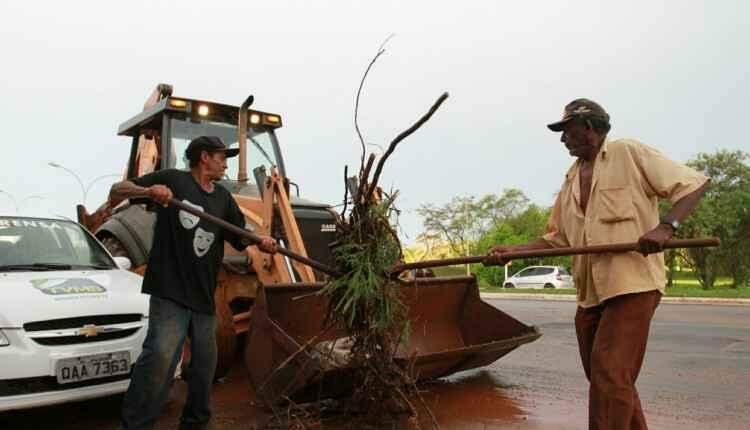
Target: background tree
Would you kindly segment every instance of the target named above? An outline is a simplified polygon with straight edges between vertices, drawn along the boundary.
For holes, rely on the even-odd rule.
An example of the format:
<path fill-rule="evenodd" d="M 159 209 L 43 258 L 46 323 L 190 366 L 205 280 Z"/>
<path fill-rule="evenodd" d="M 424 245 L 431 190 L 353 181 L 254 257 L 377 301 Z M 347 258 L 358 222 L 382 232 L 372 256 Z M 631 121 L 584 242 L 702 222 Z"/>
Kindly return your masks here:
<path fill-rule="evenodd" d="M 734 287 L 747 285 L 750 280 L 750 195 L 750 166 L 746 163 L 750 155 L 741 151 L 720 150 L 712 154 L 701 153 L 687 164 L 711 177 L 711 184 L 700 204 L 678 232 L 681 237 L 718 236 L 723 244 L 718 248 L 693 248 L 685 252 L 687 262 L 693 268 L 702 287 L 706 289 L 713 287 L 716 277 L 723 273 L 732 277 Z"/>
<path fill-rule="evenodd" d="M 424 229 L 423 236 L 430 238 L 440 238 L 448 244 L 454 256 L 482 255 L 495 245 L 504 244 L 509 245 L 522 243 L 541 237 L 544 233 L 550 209 L 531 204 L 523 192 L 517 189 L 505 189 L 501 195 L 487 194 L 477 199 L 473 196 L 463 196 L 455 197 L 448 203 L 442 206 L 427 204 L 421 206 L 417 211 L 423 218 Z M 478 264 L 473 267 L 466 265 L 466 274 L 473 272 L 484 282 L 491 285 L 503 285 L 505 271 L 505 267 L 486 267 Z M 513 261 L 508 270 L 513 273 L 529 265 L 560 265 L 570 268 L 570 257 L 553 257 L 551 258 L 536 258 Z"/>
<path fill-rule="evenodd" d="M 456 196 L 443 206 L 437 206 L 430 204 L 424 204 L 417 209 L 417 213 L 423 217 L 424 234 L 428 237 L 440 237 L 446 241 L 454 256 L 471 256 L 472 246 L 481 235 L 483 230 L 483 222 L 480 218 L 477 202 L 474 196 Z M 467 265 L 467 275 L 469 269 Z"/>
<path fill-rule="evenodd" d="M 543 208 L 531 203 L 522 212 L 508 217 L 503 222 L 480 238 L 478 245 L 483 249 L 489 249 L 493 246 L 502 244 L 507 245 L 521 244 L 541 237 L 544 233 L 551 208 Z M 512 261 L 508 268 L 509 276 L 528 266 L 533 265 L 550 265 L 563 266 L 570 270 L 571 262 L 571 257 L 546 257 L 544 258 L 531 258 Z M 487 267 L 477 264 L 474 270 L 478 277 L 487 284 L 495 286 L 503 285 L 505 278 L 505 267 Z"/>
<path fill-rule="evenodd" d="M 473 196 L 456 196 L 443 206 L 436 206 L 432 204 L 424 204 L 417 209 L 417 213 L 423 217 L 424 230 L 423 234 L 429 237 L 440 237 L 447 243 L 455 256 L 469 256 L 486 252 L 488 248 L 479 245 L 479 239 L 517 213 L 525 209 L 528 204 L 528 198 L 518 189 L 507 189 L 499 196 L 492 194 L 488 194 L 478 199 Z M 470 274 L 470 268 L 467 264 L 465 273 Z"/>
<path fill-rule="evenodd" d="M 682 252 L 684 250 L 678 249 L 668 249 L 664 251 L 664 257 L 666 269 L 667 283 L 666 288 L 672 287 L 674 283 L 674 278 L 678 265 L 680 265 Z M 661 216 L 665 216 L 668 213 L 671 206 L 666 200 L 659 200 L 659 211 Z"/>
<path fill-rule="evenodd" d="M 485 232 L 498 227 L 503 223 L 514 217 L 525 210 L 529 204 L 529 200 L 520 189 L 505 189 L 499 197 L 494 194 L 488 194 L 478 200 L 477 207 L 479 211 L 479 216 L 485 224 L 484 229 Z"/>

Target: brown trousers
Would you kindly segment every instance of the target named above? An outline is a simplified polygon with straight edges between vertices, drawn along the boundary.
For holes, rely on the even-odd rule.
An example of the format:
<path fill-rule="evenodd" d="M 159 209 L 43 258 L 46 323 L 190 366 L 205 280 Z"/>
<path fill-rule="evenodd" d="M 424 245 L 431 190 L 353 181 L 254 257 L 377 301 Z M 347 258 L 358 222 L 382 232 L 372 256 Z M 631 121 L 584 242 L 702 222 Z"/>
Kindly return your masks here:
<path fill-rule="evenodd" d="M 605 430 L 648 429 L 635 385 L 645 354 L 651 319 L 661 299 L 661 293 L 655 290 L 646 292 L 622 295 L 607 300 L 601 304 L 591 308 L 578 307 L 575 319 L 575 324 L 581 358 L 585 373 L 590 382 L 589 399 L 589 430 Z"/>

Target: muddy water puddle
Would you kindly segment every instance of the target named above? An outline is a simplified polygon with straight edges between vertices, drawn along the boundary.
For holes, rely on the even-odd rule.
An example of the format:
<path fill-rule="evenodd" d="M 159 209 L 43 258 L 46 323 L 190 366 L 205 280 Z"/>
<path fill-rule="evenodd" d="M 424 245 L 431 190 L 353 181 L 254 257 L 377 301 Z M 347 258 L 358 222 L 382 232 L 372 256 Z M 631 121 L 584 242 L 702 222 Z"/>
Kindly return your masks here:
<path fill-rule="evenodd" d="M 530 411 L 532 402 L 515 398 L 522 390 L 509 384 L 496 374 L 490 371 L 481 370 L 467 372 L 445 379 L 431 382 L 420 386 L 422 397 L 434 416 L 441 429 L 471 430 L 478 429 L 523 429 L 527 430 L 546 429 L 560 430 L 577 428 L 559 424 L 567 422 L 564 413 L 546 408 L 547 419 L 542 420 Z M 278 421 L 274 419 L 273 414 L 257 405 L 244 369 L 240 366 L 236 366 L 225 381 L 217 385 L 213 394 L 214 414 L 214 426 L 218 429 L 251 429 L 260 427 L 279 428 Z M 179 417 L 186 384 L 178 382 L 175 387 L 174 394 L 161 423 L 169 427 Z M 327 417 L 322 423 L 315 423 L 311 428 L 340 430 L 353 427 L 336 415 Z M 409 429 L 417 427 L 406 418 L 399 423 L 383 424 L 381 428 Z M 424 429 L 433 428 L 431 416 L 421 407 L 420 427 Z M 415 405 L 421 403 L 416 399 L 412 399 Z"/>

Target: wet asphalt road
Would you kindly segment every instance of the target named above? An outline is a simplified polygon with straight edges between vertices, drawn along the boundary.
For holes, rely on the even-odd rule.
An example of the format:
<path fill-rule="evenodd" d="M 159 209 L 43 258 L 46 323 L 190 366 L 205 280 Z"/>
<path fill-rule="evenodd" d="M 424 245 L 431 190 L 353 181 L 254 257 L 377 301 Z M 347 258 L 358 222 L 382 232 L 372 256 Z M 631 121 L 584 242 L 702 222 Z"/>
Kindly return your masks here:
<path fill-rule="evenodd" d="M 525 345 L 488 367 L 455 375 L 448 380 L 426 385 L 424 395 L 443 429 L 510 429 L 527 430 L 546 429 L 561 430 L 586 428 L 587 381 L 580 367 L 572 321 L 576 306 L 571 302 L 512 300 L 488 300 L 494 305 L 525 323 L 539 326 L 544 335 L 535 342 Z M 750 306 L 662 304 L 656 312 L 645 362 L 637 385 L 651 429 L 692 429 L 731 430 L 750 429 Z M 116 429 L 121 395 L 108 398 L 31 410 L 0 414 L 0 429 Z M 225 381 L 216 385 L 214 396 L 214 429 L 252 429 L 257 414 L 240 360 Z M 178 381 L 158 427 L 171 430 L 176 427 L 185 390 L 182 382 Z"/>
<path fill-rule="evenodd" d="M 637 385 L 650 427 L 654 429 L 750 429 L 750 306 L 663 304 L 658 308 L 653 321 L 646 357 Z M 586 428 L 588 386 L 579 359 L 573 321 L 576 306 L 571 302 L 491 300 L 493 304 L 526 323 L 537 325 L 543 332 L 542 338 L 515 351 L 488 368 L 487 372 L 501 385 L 507 387 L 502 392 L 517 403 L 528 423 L 519 423 L 515 429 L 577 429 Z M 480 428 L 502 428 L 488 425 Z"/>

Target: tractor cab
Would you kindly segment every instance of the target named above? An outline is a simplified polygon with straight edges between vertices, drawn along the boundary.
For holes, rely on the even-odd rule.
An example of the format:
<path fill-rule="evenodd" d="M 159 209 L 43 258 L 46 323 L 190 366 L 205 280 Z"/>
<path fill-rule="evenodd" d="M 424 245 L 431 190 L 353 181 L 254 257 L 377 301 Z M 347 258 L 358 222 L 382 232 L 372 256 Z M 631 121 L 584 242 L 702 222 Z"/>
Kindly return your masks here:
<path fill-rule="evenodd" d="M 286 170 L 275 130 L 283 125 L 281 115 L 249 109 L 243 114 L 245 138 L 239 136 L 240 107 L 200 100 L 173 97 L 169 86 L 159 85 L 157 101 L 148 103 L 144 111 L 121 124 L 117 134 L 133 138 L 126 174 L 127 178 L 138 177 L 157 170 L 169 168 L 190 169 L 184 153 L 190 141 L 198 136 L 207 135 L 220 137 L 227 146 L 241 149 L 241 156 L 228 159 L 226 176 L 223 184 L 234 194 L 259 196 L 256 179 L 248 181 L 247 170 L 270 172 L 275 166 L 280 176 L 286 177 Z"/>
<path fill-rule="evenodd" d="M 335 219 L 336 215 L 328 204 L 315 202 L 298 197 L 299 187 L 289 181 L 276 130 L 282 126 L 282 117 L 278 114 L 251 109 L 253 97 L 248 97 L 240 107 L 208 101 L 173 96 L 171 85 L 159 84 L 147 99 L 141 112 L 120 125 L 118 135 L 131 137 L 131 149 L 125 169 L 125 179 L 132 179 L 163 169 L 190 169 L 184 153 L 190 141 L 197 137 L 206 135 L 219 137 L 227 146 L 240 149 L 239 156 L 227 159 L 227 169 L 224 179 L 218 182 L 231 192 L 246 217 L 247 225 L 261 233 L 272 235 L 284 243 L 289 243 L 288 233 L 279 219 L 279 210 L 273 198 L 263 197 L 269 183 L 273 178 L 283 188 L 289 212 L 286 221 L 294 221 L 301 237 L 298 246 L 307 248 L 307 253 L 320 261 L 330 262 L 332 257 L 328 244 L 333 241 Z M 83 205 L 78 207 L 78 220 L 103 241 L 113 254 L 128 256 L 136 268 L 145 264 L 151 244 L 154 216 L 145 205 L 125 202 L 112 210 L 106 202 L 95 212 L 89 215 Z M 295 185 L 296 196 L 289 193 L 289 184 Z M 226 249 L 229 256 L 237 253 L 231 249 Z M 276 208 L 269 212 L 268 205 L 272 205 Z"/>

